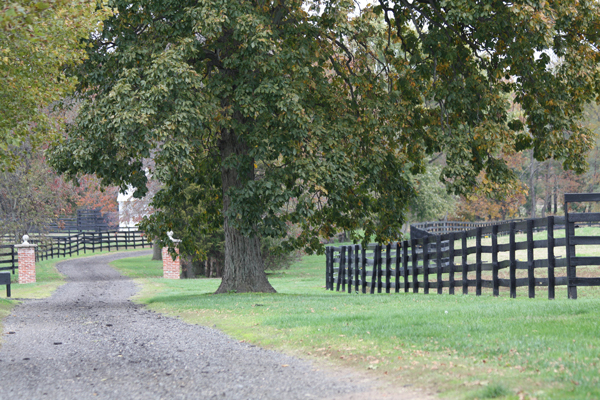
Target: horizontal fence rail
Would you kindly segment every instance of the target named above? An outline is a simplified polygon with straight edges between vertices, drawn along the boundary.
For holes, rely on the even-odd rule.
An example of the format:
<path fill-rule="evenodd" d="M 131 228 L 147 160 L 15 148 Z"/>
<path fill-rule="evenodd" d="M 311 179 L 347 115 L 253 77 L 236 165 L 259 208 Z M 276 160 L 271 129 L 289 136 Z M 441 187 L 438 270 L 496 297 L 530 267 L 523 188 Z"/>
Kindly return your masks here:
<path fill-rule="evenodd" d="M 85 254 L 89 251 L 93 253 L 97 251 L 113 251 L 143 248 L 153 245 L 147 239 L 142 231 L 130 229 L 114 229 L 112 230 L 101 230 L 85 232 L 79 232 L 72 234 L 52 235 L 32 235 L 29 240 L 30 243 L 37 244 L 36 251 L 36 261 L 40 261 L 50 259 L 57 257 L 67 257 L 75 254 L 78 255 L 82 252 Z M 0 245 L 0 271 L 5 270 L 12 270 L 13 274 L 18 267 L 18 261 L 17 252 L 13 245 Z"/>
<path fill-rule="evenodd" d="M 445 290 L 451 295 L 460 290 L 465 295 L 473 288 L 476 295 L 481 295 L 483 288 L 491 289 L 494 296 L 498 296 L 501 288 L 509 288 L 511 298 L 516 296 L 518 287 L 528 287 L 529 298 L 535 297 L 537 287 L 547 287 L 549 299 L 555 298 L 555 286 L 568 286 L 569 298 L 576 298 L 576 286 L 600 286 L 600 278 L 576 277 L 576 266 L 600 266 L 600 257 L 576 257 L 575 245 L 600 245 L 600 237 L 574 236 L 576 223 L 600 222 L 600 214 L 570 214 L 566 217 L 551 217 L 535 219 L 506 221 L 500 224 L 492 224 L 455 232 L 433 235 L 426 233 L 412 236 L 410 241 L 394 242 L 386 245 L 370 244 L 364 248 L 360 245 L 340 246 L 330 246 L 326 248 L 326 288 L 330 290 L 369 293 L 422 291 L 426 293 L 434 291 L 440 294 Z M 564 233 L 564 237 L 555 238 L 555 232 Z"/>
<path fill-rule="evenodd" d="M 17 266 L 17 255 L 13 245 L 0 245 L 0 271 L 12 270 L 13 275 Z"/>
<path fill-rule="evenodd" d="M 99 251 L 113 251 L 141 248 L 152 245 L 146 238 L 142 231 L 134 230 L 116 230 L 111 230 L 83 232 L 61 236 L 46 236 L 42 238 L 31 238 L 30 242 L 39 245 L 36 249 L 36 261 L 45 260 L 56 257 L 64 257 L 76 254 Z"/>

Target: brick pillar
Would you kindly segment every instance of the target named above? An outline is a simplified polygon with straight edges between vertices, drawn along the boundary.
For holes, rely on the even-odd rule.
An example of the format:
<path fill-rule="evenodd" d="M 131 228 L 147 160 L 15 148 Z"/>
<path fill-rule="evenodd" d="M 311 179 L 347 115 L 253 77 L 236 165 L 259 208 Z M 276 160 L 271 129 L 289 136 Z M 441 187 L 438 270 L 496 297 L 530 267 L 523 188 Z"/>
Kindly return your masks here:
<path fill-rule="evenodd" d="M 163 277 L 167 279 L 180 279 L 180 259 L 178 255 L 174 261 L 169 253 L 167 247 L 162 248 L 163 272 Z M 176 252 L 179 253 L 178 248 L 175 248 Z"/>
<path fill-rule="evenodd" d="M 28 243 L 27 240 L 29 239 L 28 235 L 23 235 L 23 244 L 16 245 L 13 247 L 17 248 L 18 260 L 18 284 L 32 283 L 36 283 L 35 255 L 35 248 L 37 245 Z"/>

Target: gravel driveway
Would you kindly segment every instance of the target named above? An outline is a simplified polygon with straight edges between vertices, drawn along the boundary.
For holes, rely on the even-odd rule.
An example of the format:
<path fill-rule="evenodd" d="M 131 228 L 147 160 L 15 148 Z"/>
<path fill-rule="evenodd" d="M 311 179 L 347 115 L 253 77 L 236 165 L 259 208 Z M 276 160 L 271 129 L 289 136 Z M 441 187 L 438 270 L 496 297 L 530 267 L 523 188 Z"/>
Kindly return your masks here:
<path fill-rule="evenodd" d="M 375 389 L 376 383 L 361 376 L 319 369 L 309 362 L 236 341 L 217 330 L 190 324 L 155 313 L 129 300 L 137 289 L 132 280 L 122 276 L 107 264 L 113 260 L 151 253 L 143 251 L 106 255 L 66 261 L 58 264 L 59 271 L 67 277 L 68 283 L 59 288 L 49 299 L 28 300 L 17 306 L 4 322 L 4 341 L 0 350 L 0 399 L 245 399 L 314 399 L 337 398 L 351 399 L 382 398 L 422 399 L 422 394 Z"/>

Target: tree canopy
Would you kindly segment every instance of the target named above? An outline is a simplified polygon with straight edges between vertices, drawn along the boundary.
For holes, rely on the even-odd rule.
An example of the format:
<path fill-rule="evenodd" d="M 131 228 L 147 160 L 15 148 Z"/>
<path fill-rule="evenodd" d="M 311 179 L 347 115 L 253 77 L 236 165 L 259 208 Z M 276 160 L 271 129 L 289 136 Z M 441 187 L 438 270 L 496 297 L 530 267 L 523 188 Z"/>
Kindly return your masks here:
<path fill-rule="evenodd" d="M 48 106 L 62 99 L 75 89 L 76 77 L 65 75 L 65 69 L 71 65 L 79 63 L 86 54 L 81 42 L 95 29 L 100 29 L 99 21 L 104 12 L 96 12 L 96 2 L 73 0 L 57 0 L 51 1 L 27 0 L 15 2 L 3 0 L 0 3 L 0 83 L 0 164 L 0 169 L 16 167 L 16 154 L 9 149 L 20 146 L 25 139 L 35 146 L 48 141 L 61 123 L 58 119 L 50 120 Z"/>
<path fill-rule="evenodd" d="M 172 206 L 185 199 L 184 188 L 195 183 L 206 190 L 195 192 L 204 209 L 220 208 L 225 232 L 225 270 L 220 291 L 272 290 L 261 271 L 258 236 L 284 236 L 287 224 L 298 224 L 302 232 L 287 239 L 288 246 L 320 250 L 319 237 L 331 237 L 336 230 L 350 231 L 354 239 L 385 241 L 398 237 L 414 192 L 412 175 L 423 172 L 428 155 L 444 152 L 446 163 L 441 176 L 454 193 L 468 193 L 482 171 L 492 185 L 508 182 L 512 177 L 501 156 L 504 151 L 534 148 L 536 158 L 561 158 L 566 168 L 585 169 L 583 153 L 590 147 L 589 133 L 578 124 L 584 105 L 598 96 L 599 13 L 597 1 L 545 1 L 533 6 L 529 1 L 381 1 L 356 13 L 350 0 L 133 0 L 111 0 L 114 15 L 105 21 L 103 32 L 89 40 L 88 60 L 77 70 L 81 94 L 86 100 L 66 142 L 53 147 L 54 167 L 69 174 L 95 173 L 104 183 L 136 188 L 139 198 L 147 192 L 146 158 L 154 161 L 153 177 L 165 183 Z M 522 118 L 510 118 L 511 95 L 522 108 Z M 168 213 L 155 219 L 169 229 Z M 216 220 L 214 212 L 204 220 Z"/>

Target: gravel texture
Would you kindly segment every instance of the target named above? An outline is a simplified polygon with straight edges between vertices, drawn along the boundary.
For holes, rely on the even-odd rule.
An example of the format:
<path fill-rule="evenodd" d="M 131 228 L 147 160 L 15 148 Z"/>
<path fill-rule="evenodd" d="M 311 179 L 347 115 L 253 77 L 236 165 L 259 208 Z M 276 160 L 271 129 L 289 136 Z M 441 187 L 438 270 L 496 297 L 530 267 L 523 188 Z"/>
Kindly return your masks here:
<path fill-rule="evenodd" d="M 311 399 L 339 398 L 347 399 L 386 398 L 421 399 L 422 395 L 401 390 L 377 389 L 378 383 L 352 373 L 328 371 L 309 362 L 234 340 L 218 330 L 190 324 L 152 312 L 130 300 L 137 290 L 132 280 L 122 276 L 107 264 L 113 260 L 151 253 L 145 251 L 105 255 L 66 261 L 58 264 L 59 271 L 67 277 L 67 282 L 49 298 L 41 300 L 28 300 L 17 306 L 4 322 L 3 344 L 0 350 L 0 399 L 230 399 Z"/>

